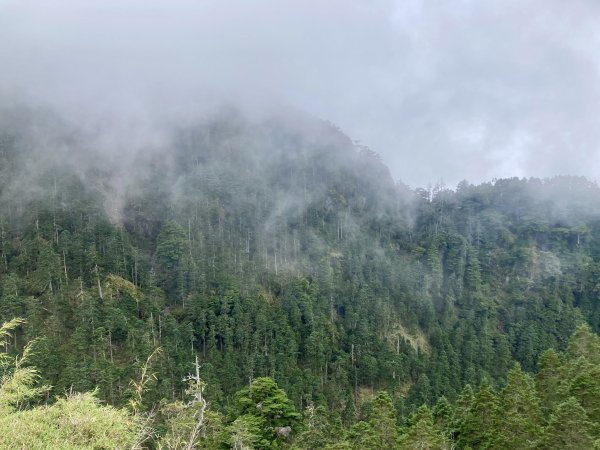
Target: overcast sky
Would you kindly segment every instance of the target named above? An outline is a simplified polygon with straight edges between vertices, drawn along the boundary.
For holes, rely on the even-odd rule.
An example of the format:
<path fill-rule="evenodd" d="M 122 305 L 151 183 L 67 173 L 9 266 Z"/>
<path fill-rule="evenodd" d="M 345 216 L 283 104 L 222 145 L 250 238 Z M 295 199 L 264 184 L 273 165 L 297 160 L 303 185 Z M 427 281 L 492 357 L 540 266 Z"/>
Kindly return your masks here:
<path fill-rule="evenodd" d="M 286 103 L 338 124 L 346 133 L 380 153 L 395 177 L 415 187 L 443 181 L 451 188 L 462 179 L 477 182 L 511 176 L 585 175 L 594 180 L 600 180 L 600 0 L 396 0 L 289 0 L 135 0 L 0 0 L 0 98 L 27 98 L 62 108 L 75 116 L 89 110 L 125 109 L 137 112 L 210 102 L 225 96 L 255 103 L 264 98 Z"/>

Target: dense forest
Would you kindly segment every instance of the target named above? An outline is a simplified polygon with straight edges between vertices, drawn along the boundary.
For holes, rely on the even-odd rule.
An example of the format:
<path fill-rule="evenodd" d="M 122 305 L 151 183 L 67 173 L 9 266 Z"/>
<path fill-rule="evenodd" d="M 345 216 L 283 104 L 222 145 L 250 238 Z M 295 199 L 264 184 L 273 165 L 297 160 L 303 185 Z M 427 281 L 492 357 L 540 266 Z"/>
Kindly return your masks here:
<path fill-rule="evenodd" d="M 93 136 L 49 114 L 14 112 L 0 119 L 0 324 L 0 357 L 0 448 L 67 448 L 404 449 L 592 449 L 600 436 L 600 232 L 600 187 L 582 177 L 566 176 L 547 179 L 499 179 L 476 186 L 464 181 L 451 190 L 443 185 L 417 190 L 395 181 L 376 153 L 346 136 L 335 125 L 294 112 L 252 118 L 230 107 L 197 122 L 164 126 L 161 139 L 139 148 L 106 152 Z"/>

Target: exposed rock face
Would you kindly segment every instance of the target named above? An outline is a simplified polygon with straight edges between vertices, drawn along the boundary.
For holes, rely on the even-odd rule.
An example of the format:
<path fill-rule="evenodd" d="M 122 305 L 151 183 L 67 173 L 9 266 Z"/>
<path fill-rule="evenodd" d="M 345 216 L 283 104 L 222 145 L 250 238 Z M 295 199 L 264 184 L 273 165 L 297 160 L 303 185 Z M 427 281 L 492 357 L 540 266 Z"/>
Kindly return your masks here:
<path fill-rule="evenodd" d="M 277 427 L 275 430 L 278 437 L 286 438 L 286 440 L 289 436 L 291 432 L 291 427 L 289 426 L 285 426 L 287 427 Z"/>

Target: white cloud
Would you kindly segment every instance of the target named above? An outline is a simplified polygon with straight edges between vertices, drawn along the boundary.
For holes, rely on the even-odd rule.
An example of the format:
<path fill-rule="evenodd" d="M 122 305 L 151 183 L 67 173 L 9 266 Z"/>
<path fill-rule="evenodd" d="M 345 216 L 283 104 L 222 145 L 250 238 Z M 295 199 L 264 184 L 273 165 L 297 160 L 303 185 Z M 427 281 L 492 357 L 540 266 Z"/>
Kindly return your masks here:
<path fill-rule="evenodd" d="M 0 0 L 0 90 L 9 95 L 36 98 L 80 114 L 87 109 L 139 114 L 153 108 L 171 110 L 195 108 L 228 96 L 253 103 L 266 99 L 286 102 L 338 124 L 350 135 L 377 150 L 396 176 L 417 187 L 442 179 L 451 185 L 465 178 L 475 183 L 497 176 L 529 175 L 548 176 L 568 171 L 597 179 L 600 156 L 600 52 L 600 4 L 594 0 L 503 0 L 498 2 L 422 0 L 370 2 L 362 0 L 330 1 L 220 0 L 193 1 L 91 0 L 82 1 Z"/>

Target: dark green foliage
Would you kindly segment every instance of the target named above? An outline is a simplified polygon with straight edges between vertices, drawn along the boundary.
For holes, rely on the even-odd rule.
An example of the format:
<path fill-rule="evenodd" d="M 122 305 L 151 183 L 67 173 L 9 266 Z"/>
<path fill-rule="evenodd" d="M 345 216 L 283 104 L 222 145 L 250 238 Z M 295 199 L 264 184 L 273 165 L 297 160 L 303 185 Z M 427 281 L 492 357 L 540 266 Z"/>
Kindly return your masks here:
<path fill-rule="evenodd" d="M 240 428 L 251 435 L 257 437 L 260 448 L 280 448 L 285 441 L 285 436 L 278 434 L 278 430 L 290 426 L 290 436 L 294 431 L 301 417 L 297 412 L 284 391 L 278 387 L 273 379 L 265 377 L 254 379 L 250 386 L 237 392 L 235 397 L 236 403 L 235 407 L 237 419 L 235 421 Z"/>
<path fill-rule="evenodd" d="M 305 410 L 303 415 L 304 420 L 302 426 L 303 430 L 296 438 L 294 448 L 299 448 L 309 450 L 319 450 L 339 442 L 344 434 L 344 430 L 340 420 L 328 411 L 322 406 L 316 407 L 309 405 Z"/>
<path fill-rule="evenodd" d="M 501 448 L 528 449 L 539 439 L 543 422 L 539 403 L 539 399 L 532 380 L 530 376 L 521 371 L 521 367 L 517 365 L 509 372 L 506 387 L 500 392 L 499 403 L 500 413 L 495 431 L 493 448 Z"/>
<path fill-rule="evenodd" d="M 590 433 L 591 425 L 586 415 L 584 410 L 575 398 L 571 397 L 566 401 L 558 406 L 555 411 L 551 416 L 548 424 L 544 431 L 541 439 L 535 448 L 547 450 L 568 450 L 591 449 L 593 446 L 593 441 Z"/>
<path fill-rule="evenodd" d="M 386 424 L 421 411 L 404 435 L 405 442 L 429 442 L 432 448 L 452 442 L 477 448 L 507 445 L 517 435 L 524 446 L 537 442 L 559 405 L 574 397 L 594 425 L 600 418 L 600 341 L 595 334 L 600 328 L 600 191 L 595 184 L 574 176 L 541 180 L 507 179 L 475 186 L 462 182 L 454 192 L 441 186 L 413 190 L 395 182 L 373 152 L 356 145 L 332 125 L 300 116 L 253 123 L 231 110 L 209 122 L 172 131 L 170 152 L 140 156 L 129 169 L 129 187 L 116 193 L 105 161 L 82 167 L 51 158 L 32 166 L 39 154 L 12 130 L 0 130 L 0 321 L 22 315 L 28 322 L 6 343 L 6 352 L 19 352 L 27 340 L 37 338 L 38 366 L 44 383 L 52 386 L 48 399 L 73 391 L 98 390 L 99 399 L 123 406 L 133 397 L 130 380 L 137 377 L 149 354 L 159 347 L 142 407 L 183 398 L 184 381 L 198 355 L 213 409 L 234 414 L 223 426 L 244 445 L 278 444 L 271 431 L 288 420 L 296 427 L 289 444 L 302 447 L 299 435 L 305 435 L 307 448 L 336 444 L 326 423 L 349 428 L 343 439 L 349 446 L 389 446 L 397 431 Z M 286 392 L 288 417 L 261 414 L 236 400 L 235 392 L 266 377 Z M 302 426 L 293 412 L 310 408 L 324 413 Z M 431 410 L 417 409 L 443 396 L 447 399 Z M 125 205 L 116 213 L 106 205 L 112 201 Z M 468 384 L 482 387 L 475 393 L 462 389 Z M 535 389 L 527 374 L 538 372 Z M 591 426 L 591 436 L 599 438 L 597 425 Z M 390 395 L 372 398 L 381 389 Z"/>
<path fill-rule="evenodd" d="M 555 407 L 564 395 L 565 385 L 565 370 L 558 354 L 554 349 L 549 349 L 542 354 L 538 364 L 539 370 L 535 378 L 536 388 L 540 395 L 542 411 L 547 414 Z"/>
<path fill-rule="evenodd" d="M 386 448 L 391 449 L 397 447 L 398 443 L 398 433 L 396 425 L 397 419 L 391 398 L 387 392 L 383 391 L 378 393 L 373 401 L 371 415 L 370 413 L 369 422 L 373 435 L 372 439 L 376 448 Z"/>
<path fill-rule="evenodd" d="M 401 438 L 401 448 L 412 449 L 442 450 L 447 448 L 447 443 L 441 430 L 435 424 L 431 412 L 426 406 L 422 406 L 411 419 L 412 423 L 408 430 Z"/>
<path fill-rule="evenodd" d="M 491 447 L 492 443 L 497 437 L 498 423 L 501 419 L 498 398 L 490 386 L 486 378 L 468 408 L 460 412 L 458 420 L 458 428 L 456 433 L 457 443 L 459 447 L 468 447 L 485 449 Z"/>

